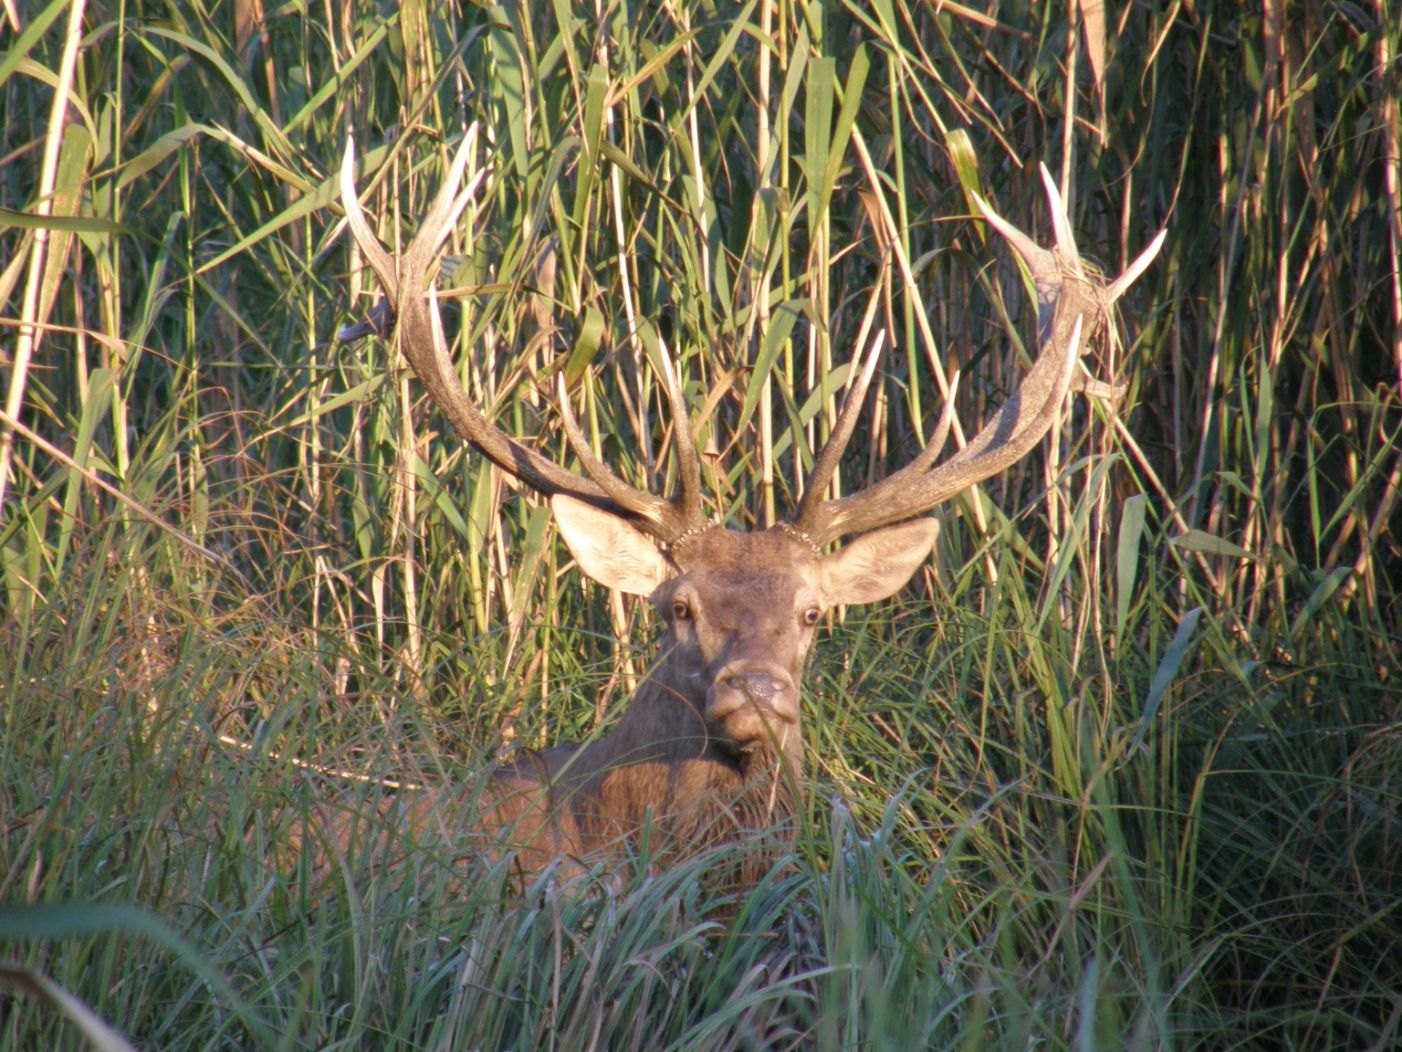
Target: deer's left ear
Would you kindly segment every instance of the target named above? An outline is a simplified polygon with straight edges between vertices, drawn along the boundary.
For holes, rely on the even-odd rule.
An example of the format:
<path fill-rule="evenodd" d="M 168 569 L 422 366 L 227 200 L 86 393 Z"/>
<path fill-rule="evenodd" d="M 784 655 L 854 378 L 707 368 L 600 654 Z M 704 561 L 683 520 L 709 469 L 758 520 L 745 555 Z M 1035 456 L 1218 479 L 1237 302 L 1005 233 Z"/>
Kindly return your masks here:
<path fill-rule="evenodd" d="M 653 540 L 641 533 L 621 518 L 585 502 L 562 494 L 551 496 L 552 512 L 567 545 L 583 572 L 598 583 L 630 594 L 651 595 L 659 585 L 674 576 L 675 569 Z"/>
<path fill-rule="evenodd" d="M 931 516 L 864 534 L 839 551 L 826 557 L 821 564 L 822 589 L 830 604 L 858 604 L 878 601 L 895 593 L 908 581 L 930 553 L 938 534 L 939 522 Z"/>

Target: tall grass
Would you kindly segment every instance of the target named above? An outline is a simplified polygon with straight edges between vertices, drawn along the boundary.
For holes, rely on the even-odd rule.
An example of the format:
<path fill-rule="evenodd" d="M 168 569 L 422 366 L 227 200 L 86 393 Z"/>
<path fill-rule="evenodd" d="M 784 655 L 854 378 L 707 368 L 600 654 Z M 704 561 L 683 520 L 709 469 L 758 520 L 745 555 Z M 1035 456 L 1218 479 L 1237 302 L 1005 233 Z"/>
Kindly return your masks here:
<path fill-rule="evenodd" d="M 1387 1048 L 1402 1030 L 1398 732 L 1402 333 L 1399 25 L 1396 4 L 1037 4 L 799 3 L 293 7 L 58 0 L 17 10 L 0 63 L 1 551 L 5 607 L 0 650 L 0 957 L 50 977 L 143 1047 L 782 1048 Z M 1087 360 L 1115 397 L 1079 397 L 1037 457 L 949 505 L 931 571 L 898 602 L 833 618 L 808 676 L 805 829 L 792 858 L 746 895 L 717 899 L 703 878 L 716 859 L 540 883 L 515 897 L 491 862 L 388 828 L 368 836 L 319 883 L 276 850 L 317 806 L 373 808 L 389 782 L 471 784 L 499 749 L 586 737 L 610 725 L 647 658 L 648 612 L 576 583 L 544 513 L 445 433 L 383 341 L 335 342 L 374 302 L 343 230 L 333 177 L 353 130 L 365 200 L 388 243 L 404 243 L 472 121 L 489 177 L 440 281 L 464 376 L 502 424 L 565 458 L 547 395 L 563 370 L 602 452 L 634 481 L 667 488 L 671 437 L 650 363 L 670 353 L 685 378 L 716 516 L 746 528 L 784 514 L 824 435 L 867 313 L 891 341 L 878 399 L 839 480 L 848 492 L 914 453 L 956 367 L 965 429 L 997 407 L 1025 369 L 1032 311 L 1005 249 L 968 207 L 975 190 L 1024 228 L 1046 229 L 1035 162 L 1059 176 L 1083 250 L 1113 272 L 1167 225 L 1165 253 L 1123 305 L 1122 337 Z M 61 1011 L 0 991 L 0 1048 L 53 1047 L 76 1039 Z"/>

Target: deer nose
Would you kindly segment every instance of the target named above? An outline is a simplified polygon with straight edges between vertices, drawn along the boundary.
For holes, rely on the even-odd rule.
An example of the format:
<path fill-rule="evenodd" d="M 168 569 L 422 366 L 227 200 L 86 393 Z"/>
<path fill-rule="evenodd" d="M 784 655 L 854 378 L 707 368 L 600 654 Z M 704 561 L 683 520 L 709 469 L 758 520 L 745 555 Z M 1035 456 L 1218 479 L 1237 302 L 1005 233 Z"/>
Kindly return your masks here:
<path fill-rule="evenodd" d="M 741 744 L 754 742 L 779 733 L 783 727 L 796 725 L 799 720 L 799 703 L 798 692 L 792 679 L 778 671 L 749 668 L 728 671 L 718 677 L 709 694 L 706 717 L 722 726 L 729 737 Z"/>
<path fill-rule="evenodd" d="M 751 702 L 770 706 L 774 698 L 786 689 L 786 683 L 771 675 L 760 672 L 749 672 L 730 675 L 724 679 L 725 684 Z"/>

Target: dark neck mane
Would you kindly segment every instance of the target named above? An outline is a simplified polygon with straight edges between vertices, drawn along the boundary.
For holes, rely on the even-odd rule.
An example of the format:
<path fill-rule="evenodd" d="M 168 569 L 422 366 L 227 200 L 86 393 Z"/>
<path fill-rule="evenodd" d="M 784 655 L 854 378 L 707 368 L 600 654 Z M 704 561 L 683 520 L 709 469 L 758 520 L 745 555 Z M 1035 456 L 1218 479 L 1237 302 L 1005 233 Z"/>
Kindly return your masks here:
<path fill-rule="evenodd" d="M 571 827 L 583 855 L 644 848 L 663 864 L 729 844 L 738 844 L 746 857 L 744 868 L 765 871 L 792 837 L 796 823 L 796 789 L 801 772 L 801 744 L 795 727 L 790 741 L 764 743 L 740 754 L 699 717 L 705 701 L 688 699 L 683 691 L 669 684 L 655 672 L 641 685 L 626 713 L 612 733 L 575 751 L 554 773 L 555 806 L 560 808 L 561 827 Z"/>
<path fill-rule="evenodd" d="M 663 866 L 730 844 L 736 847 L 734 879 L 751 883 L 769 869 L 792 840 L 796 826 L 796 771 L 788 757 L 764 746 L 737 757 L 712 746 L 693 758 L 623 764 L 599 773 L 566 803 L 585 851 L 591 855 L 644 850 Z"/>

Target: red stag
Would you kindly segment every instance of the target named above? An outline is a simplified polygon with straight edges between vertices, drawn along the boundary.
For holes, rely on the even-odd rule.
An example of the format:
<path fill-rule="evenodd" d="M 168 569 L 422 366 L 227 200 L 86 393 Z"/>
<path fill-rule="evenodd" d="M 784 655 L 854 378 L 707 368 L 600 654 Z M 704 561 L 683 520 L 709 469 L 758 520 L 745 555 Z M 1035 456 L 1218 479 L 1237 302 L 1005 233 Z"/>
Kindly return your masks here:
<path fill-rule="evenodd" d="M 699 462 L 679 381 L 664 362 L 681 492 L 668 498 L 633 488 L 595 456 L 572 412 L 562 381 L 557 404 L 567 438 L 585 473 L 575 474 L 492 425 L 461 385 L 449 352 L 430 278 L 441 247 L 474 190 L 459 191 L 474 136 L 469 135 L 409 249 L 395 256 L 382 249 L 362 212 L 353 183 L 353 149 L 348 145 L 340 178 L 350 231 L 377 276 L 397 322 L 398 345 L 436 404 L 460 435 L 498 467 L 550 499 L 554 518 L 580 570 L 608 588 L 651 598 L 666 625 L 661 651 L 612 733 L 587 744 L 533 752 L 494 773 L 483 809 L 489 835 L 503 838 L 528 874 L 558 859 L 597 860 L 648 837 L 656 858 L 666 861 L 714 844 L 770 837 L 791 823 L 801 752 L 800 677 L 816 626 L 830 606 L 880 601 L 900 589 L 926 558 L 934 542 L 937 522 L 925 513 L 1027 455 L 1047 432 L 1075 379 L 1080 350 L 1157 251 L 1162 234 L 1118 280 L 1106 283 L 1082 267 L 1057 190 L 1044 171 L 1057 248 L 1045 250 L 978 201 L 984 216 L 1019 254 L 1034 276 L 1040 307 L 1038 357 L 1019 388 L 966 446 L 936 465 L 951 424 L 951 396 L 926 448 L 911 463 L 868 489 L 836 500 L 825 497 L 875 370 L 877 352 L 868 353 L 790 520 L 760 532 L 740 532 L 710 521 L 704 512 Z M 411 823 L 422 829 L 439 813 L 440 797 L 424 793 L 408 805 Z"/>

